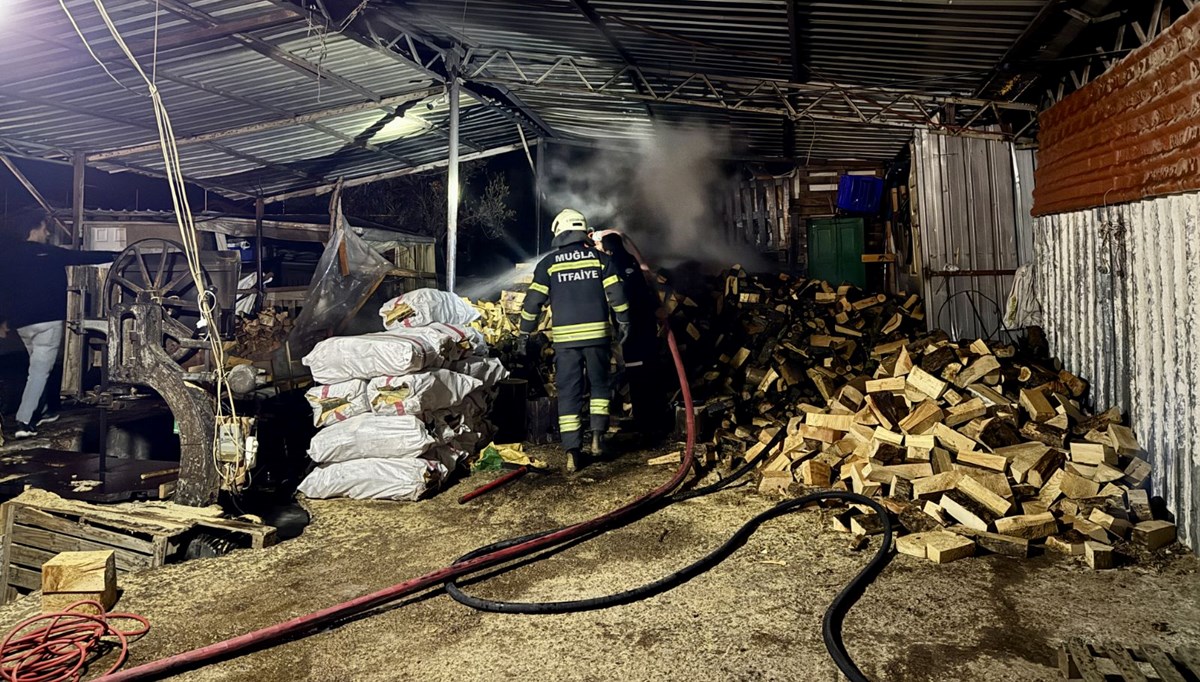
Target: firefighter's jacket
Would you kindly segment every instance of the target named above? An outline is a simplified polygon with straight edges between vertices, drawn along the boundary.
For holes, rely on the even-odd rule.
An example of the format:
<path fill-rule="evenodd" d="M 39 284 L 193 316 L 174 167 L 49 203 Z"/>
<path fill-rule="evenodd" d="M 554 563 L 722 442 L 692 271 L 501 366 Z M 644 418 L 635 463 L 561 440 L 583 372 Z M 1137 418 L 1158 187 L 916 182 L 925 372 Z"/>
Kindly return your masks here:
<path fill-rule="evenodd" d="M 619 276 L 606 255 L 594 248 L 583 231 L 570 231 L 557 236 L 553 243 L 555 250 L 546 255 L 538 264 L 523 305 L 520 328 L 521 333 L 528 334 L 534 331 L 543 306 L 549 301 L 552 313 L 552 330 L 555 347 L 567 348 L 609 344 L 612 334 L 608 308 L 612 308 L 620 325 L 628 324 L 629 307 Z"/>

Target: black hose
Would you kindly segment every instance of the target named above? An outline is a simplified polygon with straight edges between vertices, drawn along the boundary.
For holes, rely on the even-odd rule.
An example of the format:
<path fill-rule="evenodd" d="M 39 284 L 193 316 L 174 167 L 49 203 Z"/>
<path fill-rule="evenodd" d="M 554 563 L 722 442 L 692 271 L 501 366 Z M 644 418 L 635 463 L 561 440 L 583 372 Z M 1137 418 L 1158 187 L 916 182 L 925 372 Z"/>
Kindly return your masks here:
<path fill-rule="evenodd" d="M 823 617 L 822 632 L 827 650 L 837 666 L 852 682 L 868 682 L 866 678 L 851 659 L 842 640 L 842 626 L 846 613 L 890 559 L 893 536 L 892 524 L 886 508 L 870 498 L 846 491 L 821 491 L 782 502 L 750 519 L 724 543 L 698 560 L 658 580 L 617 593 L 585 599 L 549 602 L 513 602 L 481 598 L 466 594 L 455 581 L 445 583 L 445 590 L 455 601 L 477 610 L 499 613 L 539 615 L 579 612 L 627 604 L 659 594 L 682 584 L 715 566 L 742 546 L 763 523 L 811 503 L 834 498 L 868 506 L 880 516 L 883 526 L 883 539 L 874 556 L 831 602 Z M 623 526 L 676 502 L 712 493 L 725 488 L 750 471 L 771 452 L 785 434 L 781 431 L 764 451 L 723 480 L 709 486 L 674 496 L 648 506 L 645 512 L 619 525 Z M 554 532 L 555 529 L 500 541 L 474 550 L 457 559 L 458 563 Z M 616 527 L 612 526 L 595 530 L 570 544 L 583 542 Z M 493 573 L 473 579 L 472 583 L 492 577 Z M 546 551 L 557 552 L 566 547 L 560 546 Z M 498 569 L 497 573 L 514 568 L 509 566 Z M 537 561 L 544 554 L 522 562 Z"/>

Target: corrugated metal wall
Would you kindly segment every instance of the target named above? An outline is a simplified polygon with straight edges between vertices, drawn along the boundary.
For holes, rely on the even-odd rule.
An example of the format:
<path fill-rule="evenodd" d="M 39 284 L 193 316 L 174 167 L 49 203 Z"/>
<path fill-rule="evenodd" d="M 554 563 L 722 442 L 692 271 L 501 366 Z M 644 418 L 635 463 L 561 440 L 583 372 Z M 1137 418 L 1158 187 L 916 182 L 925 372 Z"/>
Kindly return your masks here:
<path fill-rule="evenodd" d="M 1151 484 L 1151 494 L 1161 495 L 1176 518 L 1180 538 L 1195 549 L 1200 538 L 1200 376 L 1200 243 L 1196 238 L 1200 225 L 1200 194 L 1188 194 L 1037 218 L 1035 232 L 1038 293 L 1052 350 L 1074 372 L 1092 381 L 1091 396 L 1097 410 L 1117 405 L 1126 413 L 1154 468 Z"/>
<path fill-rule="evenodd" d="M 942 328 L 956 338 L 992 337 L 1002 328 L 1003 307 L 1010 290 L 1015 269 L 1032 258 L 1029 249 L 1032 220 L 1029 211 L 1033 159 L 1031 151 L 1015 151 L 1010 143 L 966 137 L 956 137 L 918 130 L 912 145 L 911 191 L 913 198 L 913 223 L 919 242 L 915 262 L 919 264 L 929 328 Z M 1018 172 L 1020 168 L 1022 187 L 1017 187 Z"/>
<path fill-rule="evenodd" d="M 1039 116 L 1040 169 L 1035 211 L 1039 216 L 1140 200 L 1151 196 L 1200 190 L 1200 164 L 1195 163 L 1200 150 L 1200 118 L 1196 114 L 1200 98 L 1200 6 L 1189 11 L 1150 43 L 1126 56 L 1112 69 Z"/>

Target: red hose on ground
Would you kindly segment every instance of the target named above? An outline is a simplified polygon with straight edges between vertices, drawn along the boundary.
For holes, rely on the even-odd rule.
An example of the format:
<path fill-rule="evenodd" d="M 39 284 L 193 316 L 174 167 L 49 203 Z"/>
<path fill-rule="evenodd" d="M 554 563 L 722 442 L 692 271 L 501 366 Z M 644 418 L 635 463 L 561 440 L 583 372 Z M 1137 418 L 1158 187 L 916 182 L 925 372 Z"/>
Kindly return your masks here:
<path fill-rule="evenodd" d="M 482 495 L 506 484 L 526 474 L 529 470 L 529 466 L 522 466 L 515 470 L 509 472 L 498 478 L 465 494 L 459 498 L 458 503 L 463 504 Z"/>
<path fill-rule="evenodd" d="M 90 658 L 104 653 L 100 648 L 106 637 L 115 639 L 120 654 L 105 674 L 111 674 L 124 663 L 127 657 L 129 639 L 146 633 L 151 626 L 145 618 L 131 613 L 105 613 L 100 603 L 84 599 L 69 606 L 65 611 L 43 614 L 26 619 L 15 626 L 0 644 L 0 680 L 7 682 L 75 682 L 81 679 Z M 109 621 L 114 619 L 127 619 L 137 621 L 142 626 L 134 630 L 126 631 L 115 628 Z M 93 615 L 76 609 L 87 607 L 100 615 Z"/>
<path fill-rule="evenodd" d="M 301 634 L 369 609 L 413 594 L 488 567 L 514 560 L 573 539 L 632 513 L 647 503 L 669 494 L 683 481 L 692 467 L 696 434 L 693 403 L 685 369 L 675 338 L 668 324 L 667 340 L 680 382 L 687 423 L 686 449 L 679 467 L 670 480 L 626 505 L 595 518 L 562 529 L 556 532 L 458 564 L 452 565 L 360 597 L 287 621 L 226 640 L 108 675 L 103 678 L 106 682 L 154 679 L 166 674 L 241 652 L 283 638 Z"/>

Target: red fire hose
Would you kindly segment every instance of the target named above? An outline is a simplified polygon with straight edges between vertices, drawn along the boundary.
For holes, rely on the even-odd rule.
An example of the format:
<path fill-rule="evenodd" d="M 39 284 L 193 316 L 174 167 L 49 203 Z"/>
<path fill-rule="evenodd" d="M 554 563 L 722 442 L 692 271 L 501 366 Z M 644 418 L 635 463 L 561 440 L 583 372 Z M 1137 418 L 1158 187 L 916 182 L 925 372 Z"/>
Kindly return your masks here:
<path fill-rule="evenodd" d="M 229 639 L 111 674 L 102 678 L 108 682 L 155 679 L 184 668 L 190 668 L 287 637 L 299 635 L 366 610 L 413 594 L 422 590 L 439 586 L 450 580 L 499 564 L 504 563 L 577 538 L 641 510 L 644 506 L 669 494 L 685 479 L 692 467 L 696 434 L 692 398 L 681 356 L 674 336 L 667 326 L 667 341 L 679 377 L 687 422 L 687 440 L 682 461 L 671 479 L 648 493 L 613 511 L 544 536 L 443 568 L 375 592 L 292 619 Z"/>
<path fill-rule="evenodd" d="M 529 466 L 525 465 L 505 474 L 496 479 L 465 494 L 459 498 L 458 503 L 463 504 L 519 478 L 529 472 Z"/>

